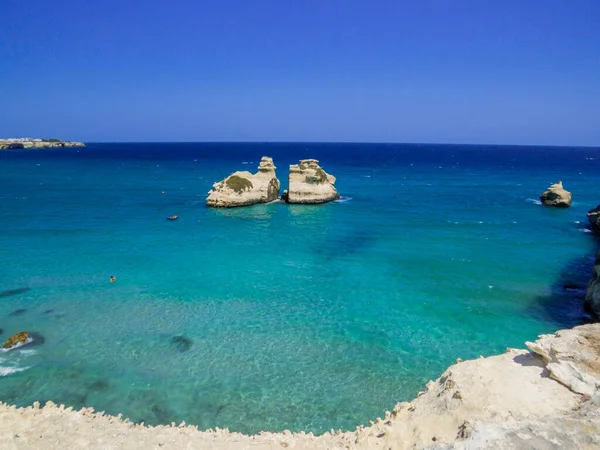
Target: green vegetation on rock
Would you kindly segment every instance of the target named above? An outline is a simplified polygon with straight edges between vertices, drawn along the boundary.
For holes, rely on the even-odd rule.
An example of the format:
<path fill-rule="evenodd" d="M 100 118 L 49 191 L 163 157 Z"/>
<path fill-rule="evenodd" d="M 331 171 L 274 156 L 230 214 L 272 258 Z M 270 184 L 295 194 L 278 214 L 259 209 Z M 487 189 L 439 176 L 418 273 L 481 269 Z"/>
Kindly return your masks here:
<path fill-rule="evenodd" d="M 225 182 L 227 187 L 228 187 L 237 193 L 240 194 L 246 190 L 249 190 L 253 188 L 253 185 L 251 181 L 245 178 L 241 177 L 237 175 L 232 175 L 227 178 Z"/>
<path fill-rule="evenodd" d="M 322 183 L 326 182 L 328 181 L 328 177 L 326 173 L 323 169 L 319 167 L 319 168 L 316 169 L 316 175 Z"/>

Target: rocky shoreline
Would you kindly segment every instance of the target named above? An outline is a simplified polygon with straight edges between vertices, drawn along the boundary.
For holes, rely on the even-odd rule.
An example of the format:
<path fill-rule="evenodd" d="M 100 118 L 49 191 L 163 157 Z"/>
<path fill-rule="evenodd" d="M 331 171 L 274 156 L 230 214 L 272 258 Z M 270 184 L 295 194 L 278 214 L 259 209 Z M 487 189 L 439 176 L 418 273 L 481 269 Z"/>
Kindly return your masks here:
<path fill-rule="evenodd" d="M 0 150 L 25 149 L 57 148 L 74 147 L 85 147 L 84 142 L 72 141 L 64 141 L 56 139 L 23 138 L 11 138 L 7 139 L 0 139 Z"/>
<path fill-rule="evenodd" d="M 96 412 L 89 408 L 77 411 L 48 402 L 43 408 L 36 402 L 32 407 L 20 408 L 0 403 L 0 445 L 4 448 L 173 448 L 211 448 L 216 449 L 253 448 L 257 449 L 310 448 L 452 449 L 483 448 L 568 448 L 591 449 L 600 447 L 600 324 L 588 324 L 542 336 L 535 342 L 526 344 L 531 351 L 520 349 L 508 349 L 504 354 L 467 361 L 458 360 L 435 381 L 430 381 L 414 401 L 398 403 L 393 410 L 370 424 L 349 432 L 331 431 L 319 436 L 310 433 L 266 432 L 251 436 L 220 429 L 203 431 L 184 423 L 152 427 Z"/>

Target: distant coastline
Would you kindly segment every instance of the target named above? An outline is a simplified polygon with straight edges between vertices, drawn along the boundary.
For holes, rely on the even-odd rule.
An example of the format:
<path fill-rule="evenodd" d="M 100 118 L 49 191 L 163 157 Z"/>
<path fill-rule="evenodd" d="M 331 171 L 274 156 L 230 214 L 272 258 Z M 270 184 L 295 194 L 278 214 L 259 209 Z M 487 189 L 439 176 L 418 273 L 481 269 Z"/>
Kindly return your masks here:
<path fill-rule="evenodd" d="M 0 139 L 0 150 L 23 149 L 55 148 L 74 147 L 85 147 L 84 142 L 72 141 L 64 141 L 57 139 L 27 138 L 7 138 L 3 139 Z"/>

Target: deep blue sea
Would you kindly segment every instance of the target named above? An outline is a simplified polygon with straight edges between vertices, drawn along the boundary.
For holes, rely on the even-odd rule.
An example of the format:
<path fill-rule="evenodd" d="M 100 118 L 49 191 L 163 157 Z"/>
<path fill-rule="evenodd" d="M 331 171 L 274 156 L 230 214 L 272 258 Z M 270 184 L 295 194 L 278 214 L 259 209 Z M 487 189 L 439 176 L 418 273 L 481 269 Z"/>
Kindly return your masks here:
<path fill-rule="evenodd" d="M 78 408 L 85 406 L 150 424 L 187 423 L 250 433 L 261 431 L 351 429 L 412 398 L 456 360 L 491 355 L 583 321 L 581 303 L 597 243 L 587 228 L 586 211 L 599 204 L 600 148 L 512 147 L 443 145 L 138 143 L 134 144 L 91 144 L 82 149 L 0 151 L 0 325 L 3 339 L 20 330 L 33 332 L 32 344 L 0 354 L 0 400 L 20 405 L 49 400 Z M 255 171 L 262 156 L 273 156 L 283 189 L 287 187 L 287 166 L 305 158 L 317 158 L 326 171 L 336 176 L 341 200 L 323 205 L 289 205 L 277 203 L 227 210 L 208 209 L 204 202 L 211 185 L 237 170 Z M 539 194 L 560 178 L 574 197 L 573 207 L 555 210 L 539 205 Z M 581 289 L 564 289 L 565 284 L 579 285 Z M 178 214 L 178 221 L 164 220 Z"/>

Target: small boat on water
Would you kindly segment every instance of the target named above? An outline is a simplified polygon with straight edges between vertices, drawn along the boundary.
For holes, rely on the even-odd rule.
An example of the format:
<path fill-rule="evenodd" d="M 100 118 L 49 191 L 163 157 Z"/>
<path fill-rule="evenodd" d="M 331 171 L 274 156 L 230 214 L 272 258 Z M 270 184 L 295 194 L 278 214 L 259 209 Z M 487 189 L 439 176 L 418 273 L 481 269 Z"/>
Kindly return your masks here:
<path fill-rule="evenodd" d="M 171 216 L 167 217 L 167 220 L 177 220 L 178 218 L 178 216 L 176 215 Z"/>

